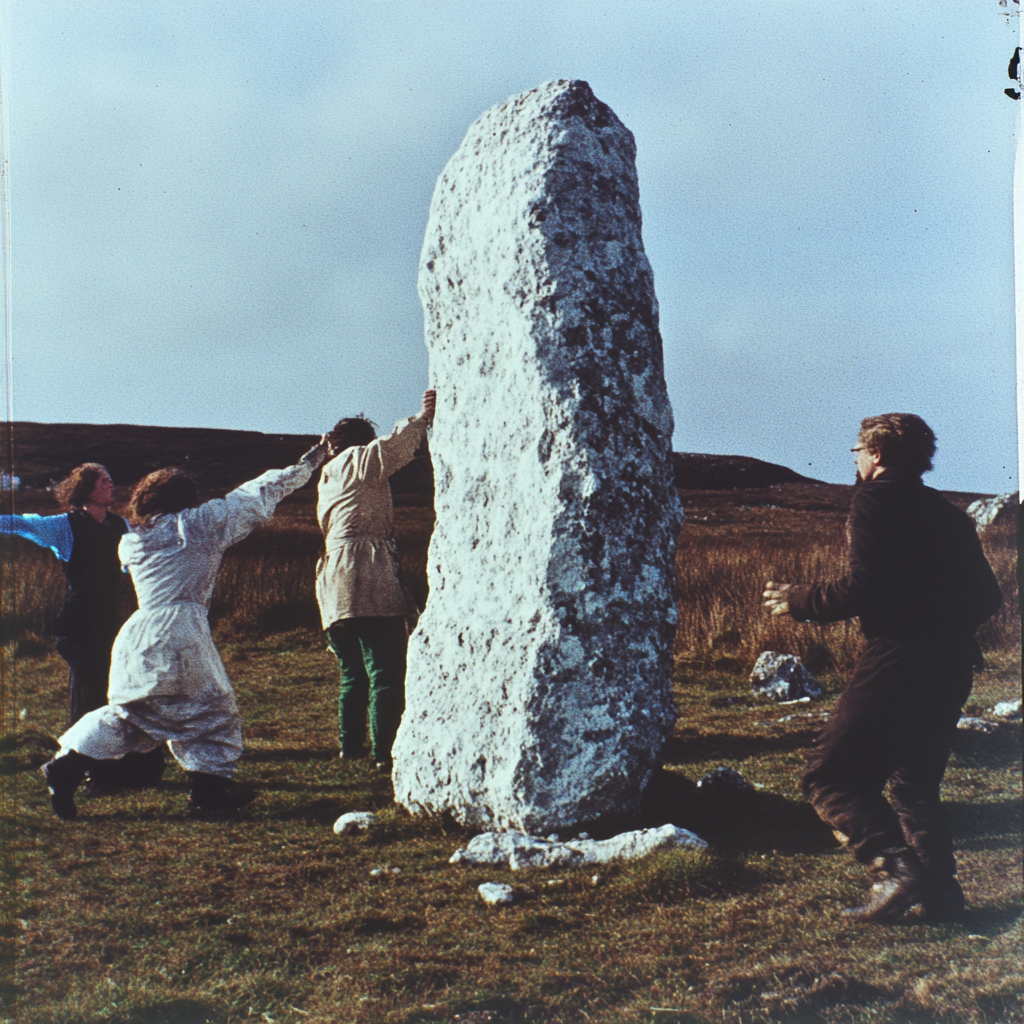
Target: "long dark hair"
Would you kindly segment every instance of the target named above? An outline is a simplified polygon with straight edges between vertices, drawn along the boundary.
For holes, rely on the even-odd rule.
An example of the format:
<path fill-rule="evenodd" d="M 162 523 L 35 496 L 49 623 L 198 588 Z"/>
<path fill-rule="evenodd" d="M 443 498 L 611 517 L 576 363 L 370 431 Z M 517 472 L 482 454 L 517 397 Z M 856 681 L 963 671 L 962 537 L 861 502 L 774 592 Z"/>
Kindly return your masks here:
<path fill-rule="evenodd" d="M 149 474 L 136 485 L 130 500 L 128 511 L 131 522 L 136 525 L 145 524 L 157 515 L 182 511 L 199 503 L 198 486 L 193 477 L 183 470 L 176 468 L 165 468 Z"/>
<path fill-rule="evenodd" d="M 62 507 L 81 508 L 88 500 L 101 476 L 109 474 L 105 467 L 97 463 L 85 463 L 74 468 L 65 479 L 54 487 L 54 493 L 58 502 Z"/>

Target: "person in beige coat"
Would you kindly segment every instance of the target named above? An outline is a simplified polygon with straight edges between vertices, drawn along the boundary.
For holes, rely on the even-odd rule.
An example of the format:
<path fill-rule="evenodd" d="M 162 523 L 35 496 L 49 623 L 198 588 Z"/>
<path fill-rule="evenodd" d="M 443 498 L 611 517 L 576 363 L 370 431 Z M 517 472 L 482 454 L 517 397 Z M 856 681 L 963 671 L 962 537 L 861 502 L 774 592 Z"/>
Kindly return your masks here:
<path fill-rule="evenodd" d="M 412 460 L 435 413 L 435 391 L 425 391 L 419 413 L 399 423 L 388 437 L 376 438 L 373 424 L 361 417 L 342 419 L 327 436 L 329 459 L 322 471 L 318 493 L 317 517 L 325 537 L 325 552 L 317 566 L 316 591 L 322 623 L 340 665 L 339 738 L 342 759 L 363 756 L 368 716 L 372 758 L 382 770 L 391 770 L 391 748 L 403 713 L 408 619 L 419 611 L 403 583 L 393 532 L 393 508 L 388 478 Z"/>

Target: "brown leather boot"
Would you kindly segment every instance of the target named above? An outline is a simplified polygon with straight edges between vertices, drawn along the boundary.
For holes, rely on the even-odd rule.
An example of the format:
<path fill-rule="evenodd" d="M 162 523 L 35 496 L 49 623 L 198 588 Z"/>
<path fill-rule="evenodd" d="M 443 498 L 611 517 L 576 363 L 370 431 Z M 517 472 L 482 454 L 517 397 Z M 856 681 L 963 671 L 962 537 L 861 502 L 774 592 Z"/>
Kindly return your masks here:
<path fill-rule="evenodd" d="M 843 909 L 842 916 L 847 920 L 857 922 L 878 922 L 892 919 L 922 899 L 924 872 L 919 861 L 911 850 L 899 851 L 885 851 L 870 864 L 868 874 L 871 885 L 864 905 Z"/>

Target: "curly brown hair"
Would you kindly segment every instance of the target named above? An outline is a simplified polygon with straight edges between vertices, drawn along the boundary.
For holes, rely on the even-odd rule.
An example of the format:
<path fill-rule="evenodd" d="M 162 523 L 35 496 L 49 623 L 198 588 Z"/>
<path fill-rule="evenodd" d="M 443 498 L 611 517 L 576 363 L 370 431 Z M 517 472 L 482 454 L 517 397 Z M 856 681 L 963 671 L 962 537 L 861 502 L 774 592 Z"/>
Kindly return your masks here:
<path fill-rule="evenodd" d="M 128 508 L 129 520 L 135 525 L 145 524 L 159 514 L 174 513 L 199 504 L 198 486 L 193 477 L 184 470 L 176 468 L 166 468 L 151 473 L 142 479 L 134 488 Z"/>
<path fill-rule="evenodd" d="M 934 433 L 922 418 L 914 414 L 890 413 L 862 419 L 858 440 L 866 448 L 878 452 L 882 466 L 903 468 L 919 474 L 932 470 L 932 457 L 936 450 L 936 438 Z"/>
<path fill-rule="evenodd" d="M 103 465 L 96 463 L 85 463 L 74 468 L 67 477 L 55 486 L 54 493 L 58 502 L 62 507 L 71 508 L 81 508 L 88 500 L 101 476 L 110 474 Z"/>

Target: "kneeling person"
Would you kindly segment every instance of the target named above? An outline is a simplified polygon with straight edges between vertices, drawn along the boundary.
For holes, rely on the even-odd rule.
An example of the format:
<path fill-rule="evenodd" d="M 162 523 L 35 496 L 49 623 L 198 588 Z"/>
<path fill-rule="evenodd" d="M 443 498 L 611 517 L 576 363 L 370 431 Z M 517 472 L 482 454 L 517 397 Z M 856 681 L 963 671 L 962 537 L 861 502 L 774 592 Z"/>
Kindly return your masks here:
<path fill-rule="evenodd" d="M 325 539 L 325 553 L 317 567 L 316 590 L 322 621 L 331 648 L 340 662 L 339 736 L 342 758 L 358 757 L 363 753 L 368 718 L 373 759 L 382 770 L 390 770 L 392 747 L 403 712 L 408 619 L 419 612 L 403 581 L 393 534 L 393 507 L 388 477 L 412 460 L 434 415 L 435 391 L 425 391 L 420 412 L 397 425 L 390 436 L 377 439 L 372 423 L 362 418 L 342 419 L 326 437 L 331 460 L 324 466 L 319 485 L 317 514 Z"/>
<path fill-rule="evenodd" d="M 67 820 L 76 816 L 74 794 L 86 771 L 98 762 L 119 759 L 132 751 L 149 751 L 166 742 L 172 755 L 190 775 L 189 809 L 201 811 L 227 810 L 245 805 L 255 793 L 230 783 L 242 750 L 241 721 L 233 690 L 210 635 L 208 612 L 216 576 L 225 550 L 270 518 L 284 496 L 306 483 L 327 454 L 322 443 L 305 454 L 298 464 L 283 470 L 272 470 L 218 499 L 199 505 L 196 483 L 181 470 L 165 469 L 149 475 L 136 486 L 129 507 L 134 530 L 121 539 L 118 556 L 131 573 L 140 606 L 120 631 L 114 643 L 107 705 L 85 715 L 61 736 L 59 756 L 42 767 L 56 815 Z"/>

